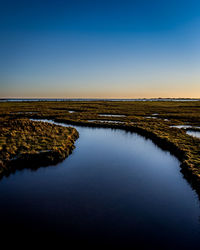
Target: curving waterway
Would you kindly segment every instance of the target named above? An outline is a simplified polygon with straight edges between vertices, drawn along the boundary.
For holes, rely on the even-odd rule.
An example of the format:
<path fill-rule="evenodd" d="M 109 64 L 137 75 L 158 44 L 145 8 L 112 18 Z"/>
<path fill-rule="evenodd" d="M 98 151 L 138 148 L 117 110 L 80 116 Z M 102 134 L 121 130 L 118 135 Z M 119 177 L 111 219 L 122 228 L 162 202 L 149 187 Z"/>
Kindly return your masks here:
<path fill-rule="evenodd" d="M 200 233 L 200 223 L 199 219 L 200 213 L 199 200 L 197 195 L 180 172 L 180 162 L 168 152 L 160 149 L 151 141 L 136 134 L 117 129 L 82 127 L 75 126 L 81 136 L 76 143 L 76 148 L 68 158 L 56 166 L 42 167 L 35 171 L 26 169 L 19 171 L 0 181 L 0 202 L 1 230 L 2 237 L 8 236 L 12 238 L 14 235 L 19 238 L 30 236 L 34 238 L 52 238 L 64 241 L 66 245 L 79 243 L 83 245 L 87 243 L 98 245 L 102 244 L 114 246 L 140 246 L 136 249 L 195 249 L 199 245 Z"/>

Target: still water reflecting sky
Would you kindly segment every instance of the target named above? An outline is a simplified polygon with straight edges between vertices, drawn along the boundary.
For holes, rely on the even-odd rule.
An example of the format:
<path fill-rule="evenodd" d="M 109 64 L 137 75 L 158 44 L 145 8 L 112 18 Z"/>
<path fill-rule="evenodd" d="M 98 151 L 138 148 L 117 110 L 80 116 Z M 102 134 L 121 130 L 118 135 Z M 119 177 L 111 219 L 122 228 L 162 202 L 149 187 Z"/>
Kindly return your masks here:
<path fill-rule="evenodd" d="M 25 169 L 0 180 L 0 214 L 2 214 L 1 225 L 2 235 L 8 231 L 10 235 L 27 235 L 27 231 L 32 235 L 46 237 L 52 236 L 67 242 L 76 242 L 112 245 L 134 246 L 138 245 L 142 248 L 180 249 L 197 246 L 200 233 L 199 217 L 200 213 L 198 197 L 184 178 L 180 172 L 179 161 L 167 152 L 161 150 L 150 141 L 136 134 L 118 130 L 98 128 L 77 127 L 81 137 L 76 141 L 76 148 L 68 158 L 56 166 L 40 168 L 36 171 Z"/>

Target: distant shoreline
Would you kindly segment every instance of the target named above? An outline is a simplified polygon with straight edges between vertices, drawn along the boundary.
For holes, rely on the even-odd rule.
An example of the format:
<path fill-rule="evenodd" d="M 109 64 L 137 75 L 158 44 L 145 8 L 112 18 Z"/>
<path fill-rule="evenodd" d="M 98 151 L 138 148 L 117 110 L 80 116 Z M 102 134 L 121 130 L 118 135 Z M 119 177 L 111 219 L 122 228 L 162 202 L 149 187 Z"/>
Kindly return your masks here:
<path fill-rule="evenodd" d="M 0 98 L 0 102 L 21 102 L 44 101 L 181 101 L 179 102 L 186 101 L 200 101 L 200 98 L 140 98 L 126 99 L 104 98 Z"/>

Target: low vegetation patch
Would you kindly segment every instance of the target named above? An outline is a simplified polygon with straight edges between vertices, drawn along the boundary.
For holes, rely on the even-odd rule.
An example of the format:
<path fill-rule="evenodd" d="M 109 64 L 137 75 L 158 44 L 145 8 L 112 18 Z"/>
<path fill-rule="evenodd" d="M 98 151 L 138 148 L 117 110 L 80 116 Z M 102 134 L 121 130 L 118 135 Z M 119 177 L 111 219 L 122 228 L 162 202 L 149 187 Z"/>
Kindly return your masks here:
<path fill-rule="evenodd" d="M 28 102 L 5 102 L 0 104 L 0 116 L 3 119 L 12 119 L 14 123 L 18 119 L 26 118 L 49 119 L 59 122 L 88 126 L 109 127 L 120 128 L 137 132 L 151 139 L 160 146 L 168 150 L 176 155 L 182 163 L 181 166 L 184 174 L 191 183 L 197 185 L 200 193 L 200 139 L 191 136 L 186 133 L 187 129 L 172 127 L 175 125 L 186 125 L 198 131 L 198 127 L 200 127 L 200 101 L 177 101 L 122 101 L 124 102 L 116 101 L 52 101 L 32 102 Z M 45 147 L 41 150 L 49 150 L 53 148 L 54 143 L 58 142 L 58 149 L 62 139 L 47 136 L 45 140 L 49 137 L 52 141 L 50 148 Z M 9 147 L 10 143 L 8 140 L 5 147 Z M 19 153 L 15 154 L 9 154 L 11 158 Z M 70 110 L 77 111 L 72 113 L 67 112 Z M 38 139 L 41 143 L 42 134 Z M 98 114 L 106 114 L 106 116 L 101 116 Z M 33 140 L 30 144 L 35 144 Z M 12 135 L 9 140 L 14 137 Z M 46 124 L 45 126 L 51 126 Z M 11 152 L 15 149 L 10 150 Z"/>
<path fill-rule="evenodd" d="M 23 168 L 24 166 L 32 168 L 36 168 L 42 165 L 46 165 L 53 164 L 57 163 L 65 158 L 71 153 L 74 148 L 74 142 L 78 137 L 78 133 L 75 128 L 69 127 L 64 127 L 51 124 L 43 122 L 35 122 L 28 119 L 18 119 L 0 118 L 1 125 L 0 130 L 1 137 L 0 138 L 0 175 L 8 173 L 15 170 L 17 168 Z"/>

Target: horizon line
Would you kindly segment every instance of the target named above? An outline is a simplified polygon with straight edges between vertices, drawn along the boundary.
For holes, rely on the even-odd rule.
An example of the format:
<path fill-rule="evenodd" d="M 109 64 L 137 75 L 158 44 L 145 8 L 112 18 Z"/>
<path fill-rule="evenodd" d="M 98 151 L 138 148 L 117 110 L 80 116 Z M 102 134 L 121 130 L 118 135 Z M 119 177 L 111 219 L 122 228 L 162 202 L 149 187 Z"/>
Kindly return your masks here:
<path fill-rule="evenodd" d="M 100 97 L 0 97 L 0 100 L 34 100 L 41 99 L 48 100 L 46 99 L 59 100 L 66 100 L 79 99 L 86 100 L 90 99 L 95 100 L 129 100 L 137 100 L 144 99 L 148 100 L 155 99 L 200 99 L 200 97 L 150 97 L 128 98 L 115 98 L 109 97 L 111 98 L 105 97 L 106 98 Z"/>

